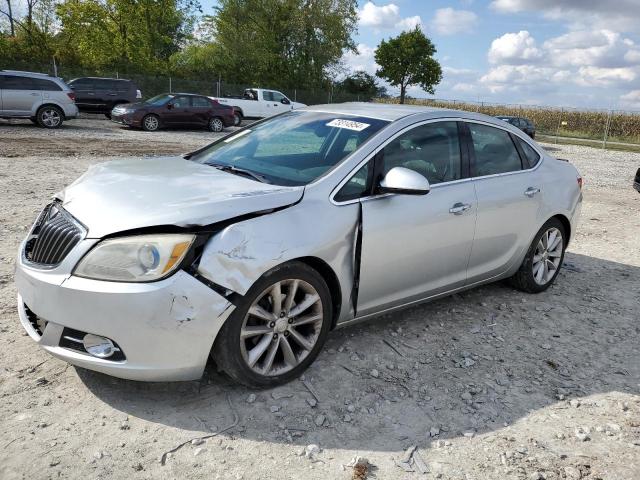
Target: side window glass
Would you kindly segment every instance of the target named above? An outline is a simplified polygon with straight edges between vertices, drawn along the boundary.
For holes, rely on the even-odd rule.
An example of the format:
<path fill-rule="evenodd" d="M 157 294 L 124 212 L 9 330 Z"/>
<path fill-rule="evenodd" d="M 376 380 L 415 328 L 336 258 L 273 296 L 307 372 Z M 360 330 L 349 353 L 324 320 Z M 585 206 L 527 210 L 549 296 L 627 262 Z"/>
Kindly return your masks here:
<path fill-rule="evenodd" d="M 273 94 L 273 92 L 271 91 L 263 91 L 263 100 L 268 101 L 274 101 Z"/>
<path fill-rule="evenodd" d="M 35 90 L 39 89 L 34 85 L 32 78 L 27 77 L 8 75 L 4 76 L 3 89 L 8 90 Z"/>
<path fill-rule="evenodd" d="M 503 173 L 520 170 L 522 167 L 520 158 L 508 132 L 497 128 L 479 124 L 469 123 L 468 125 L 471 133 L 472 141 L 475 153 L 475 171 L 474 176 L 482 176 Z"/>
<path fill-rule="evenodd" d="M 383 175 L 395 167 L 403 167 L 411 169 L 424 176 L 433 184 L 456 180 L 461 178 L 461 169 L 460 148 L 457 123 L 452 121 L 425 124 L 414 128 L 389 143 L 383 150 Z"/>
<path fill-rule="evenodd" d="M 524 154 L 528 164 L 529 168 L 533 167 L 540 161 L 540 156 L 528 143 L 518 137 L 517 140 Z"/>
<path fill-rule="evenodd" d="M 33 79 L 34 88 L 44 91 L 60 91 L 63 89 L 59 85 L 52 81 L 44 79 Z"/>
<path fill-rule="evenodd" d="M 360 198 L 366 195 L 369 190 L 368 186 L 369 172 L 370 166 L 373 162 L 369 161 L 355 174 L 350 179 L 339 191 L 334 197 L 335 201 L 339 202 L 352 200 Z"/>
<path fill-rule="evenodd" d="M 176 97 L 173 101 L 172 103 L 174 108 L 187 108 L 190 106 L 190 102 L 188 97 Z"/>
<path fill-rule="evenodd" d="M 206 99 L 202 97 L 191 97 L 192 99 L 192 105 L 193 107 L 204 108 L 208 108 L 211 106 L 210 102 Z"/>
<path fill-rule="evenodd" d="M 275 92 L 271 92 L 272 96 L 272 100 L 276 102 L 283 102 L 281 101 L 285 98 L 283 94 L 273 91 Z"/>

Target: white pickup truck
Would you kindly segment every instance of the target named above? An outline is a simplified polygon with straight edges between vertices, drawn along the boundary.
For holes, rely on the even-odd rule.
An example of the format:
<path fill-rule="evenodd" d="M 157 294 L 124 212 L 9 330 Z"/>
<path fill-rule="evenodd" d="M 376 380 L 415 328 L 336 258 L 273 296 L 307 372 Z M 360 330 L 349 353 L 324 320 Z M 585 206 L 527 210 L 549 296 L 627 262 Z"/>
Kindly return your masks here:
<path fill-rule="evenodd" d="M 305 104 L 292 101 L 280 92 L 273 90 L 251 88 L 245 90 L 242 96 L 210 97 L 222 104 L 228 105 L 233 107 L 235 113 L 234 124 L 239 125 L 243 118 L 261 118 L 270 117 L 283 112 L 306 106 Z"/>

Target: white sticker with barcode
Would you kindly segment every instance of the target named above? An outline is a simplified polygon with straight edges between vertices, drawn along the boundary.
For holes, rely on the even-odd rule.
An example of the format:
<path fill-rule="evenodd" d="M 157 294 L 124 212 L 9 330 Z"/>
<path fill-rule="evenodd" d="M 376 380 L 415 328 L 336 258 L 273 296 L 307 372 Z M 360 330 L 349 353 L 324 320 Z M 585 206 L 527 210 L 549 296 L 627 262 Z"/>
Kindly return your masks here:
<path fill-rule="evenodd" d="M 335 119 L 330 122 L 326 124 L 326 126 L 347 129 L 355 131 L 361 131 L 365 129 L 371 125 L 364 123 L 348 120 L 342 119 Z"/>

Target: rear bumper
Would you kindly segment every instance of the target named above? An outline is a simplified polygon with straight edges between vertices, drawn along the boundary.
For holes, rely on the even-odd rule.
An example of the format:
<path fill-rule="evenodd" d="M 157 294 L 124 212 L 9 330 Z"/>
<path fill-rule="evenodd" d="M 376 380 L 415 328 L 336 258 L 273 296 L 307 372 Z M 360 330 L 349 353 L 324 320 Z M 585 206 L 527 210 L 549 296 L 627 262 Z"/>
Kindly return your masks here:
<path fill-rule="evenodd" d="M 65 118 L 66 120 L 77 118 L 79 114 L 79 110 L 77 106 L 78 105 L 72 104 L 68 105 L 66 105 L 63 107 Z"/>
<path fill-rule="evenodd" d="M 138 284 L 98 281 L 62 274 L 55 269 L 43 270 L 32 268 L 21 255 L 17 261 L 15 280 L 18 291 L 18 308 L 21 323 L 31 338 L 52 355 L 75 365 L 125 379 L 148 381 L 170 381 L 199 379 L 202 375 L 216 335 L 234 308 L 227 300 L 182 270 L 162 281 Z M 121 348 L 125 360 L 114 361 L 90 356 L 83 348 L 73 349 L 64 347 L 63 332 L 65 328 L 107 337 Z M 39 333 L 33 322 L 35 315 L 42 326 L 46 323 Z"/>

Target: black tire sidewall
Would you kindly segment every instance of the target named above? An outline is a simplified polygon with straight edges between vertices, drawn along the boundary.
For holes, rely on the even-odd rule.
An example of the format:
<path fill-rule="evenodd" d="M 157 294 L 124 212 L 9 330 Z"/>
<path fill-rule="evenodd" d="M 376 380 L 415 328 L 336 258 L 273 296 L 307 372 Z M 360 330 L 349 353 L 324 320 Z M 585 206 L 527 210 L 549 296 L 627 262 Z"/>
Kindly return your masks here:
<path fill-rule="evenodd" d="M 234 126 L 238 127 L 239 126 L 241 125 L 242 121 L 242 116 L 240 112 L 238 111 L 234 111 Z"/>
<path fill-rule="evenodd" d="M 40 107 L 37 112 L 36 117 L 36 122 L 40 127 L 48 129 L 55 129 L 61 127 L 64 121 L 64 112 L 58 107 L 49 105 L 47 106 Z M 55 110 L 59 114 L 60 118 L 60 123 L 55 126 L 49 126 L 45 125 L 41 118 L 43 112 L 48 109 Z"/>
<path fill-rule="evenodd" d="M 527 253 L 523 266 L 525 270 L 527 286 L 532 291 L 536 293 L 544 291 L 554 283 L 562 267 L 567 243 L 566 232 L 564 225 L 557 218 L 551 218 L 545 223 L 537 233 Z M 563 244 L 562 252 L 559 265 L 556 271 L 550 281 L 543 285 L 538 284 L 534 279 L 533 268 L 533 259 L 538 244 L 543 234 L 551 228 L 556 228 L 561 232 Z"/>
<path fill-rule="evenodd" d="M 288 382 L 299 376 L 316 358 L 320 352 L 327 338 L 331 328 L 333 310 L 331 297 L 327 284 L 319 273 L 307 265 L 301 262 L 291 262 L 275 268 L 264 275 L 252 286 L 222 327 L 212 350 L 212 356 L 218 365 L 235 380 L 247 386 L 261 388 L 268 388 Z M 258 295 L 276 282 L 287 279 L 300 279 L 312 285 L 320 295 L 323 311 L 323 322 L 319 337 L 314 347 L 304 360 L 292 370 L 277 376 L 262 376 L 251 370 L 245 362 L 240 351 L 240 331 L 245 317 L 251 305 Z"/>

